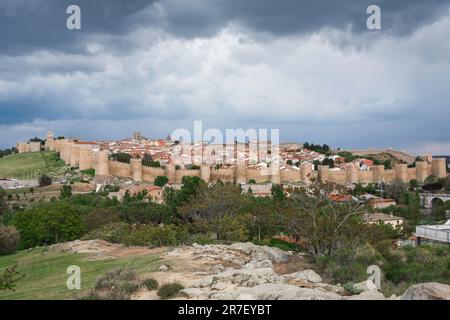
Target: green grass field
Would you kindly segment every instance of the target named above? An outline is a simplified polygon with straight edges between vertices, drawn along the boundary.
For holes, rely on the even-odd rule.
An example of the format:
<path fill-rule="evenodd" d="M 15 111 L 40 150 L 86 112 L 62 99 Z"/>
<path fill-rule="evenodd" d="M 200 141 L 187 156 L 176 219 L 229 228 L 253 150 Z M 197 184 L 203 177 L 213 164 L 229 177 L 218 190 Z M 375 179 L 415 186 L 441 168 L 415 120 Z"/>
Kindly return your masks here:
<path fill-rule="evenodd" d="M 0 177 L 4 177 L 20 179 L 34 179 L 41 174 L 51 174 L 55 172 L 59 169 L 64 166 L 64 162 L 59 158 L 55 152 L 35 152 L 31 153 L 23 153 L 10 155 L 0 159 Z"/>
<path fill-rule="evenodd" d="M 74 299 L 79 295 L 90 290 L 94 287 L 96 279 L 107 271 L 118 268 L 128 268 L 136 270 L 141 275 L 156 271 L 160 264 L 160 257 L 156 254 L 119 258 L 113 258 L 105 260 L 88 260 L 84 254 L 60 253 L 50 252 L 43 248 L 38 248 L 28 252 L 22 251 L 12 255 L 4 256 L 0 256 L 0 273 L 7 267 L 18 266 L 18 270 L 24 277 L 17 283 L 17 287 L 15 291 L 4 291 L 0 292 L 0 300 L 6 299 L 35 300 L 43 299 L 48 300 Z M 68 275 L 65 270 L 71 265 L 76 265 L 80 267 L 81 271 L 81 290 L 68 290 L 66 286 Z"/>

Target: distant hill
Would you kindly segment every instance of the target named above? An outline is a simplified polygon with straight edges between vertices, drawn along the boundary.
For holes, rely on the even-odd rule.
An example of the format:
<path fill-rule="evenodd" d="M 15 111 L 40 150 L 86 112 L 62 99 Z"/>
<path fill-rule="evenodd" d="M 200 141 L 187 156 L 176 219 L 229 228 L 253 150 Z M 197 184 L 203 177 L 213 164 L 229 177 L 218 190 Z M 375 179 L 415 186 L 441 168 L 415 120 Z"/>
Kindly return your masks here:
<path fill-rule="evenodd" d="M 376 159 L 381 160 L 389 158 L 393 158 L 399 161 L 394 161 L 394 163 L 401 162 L 401 161 L 405 162 L 409 164 L 413 163 L 416 157 L 416 156 L 409 154 L 405 152 L 389 148 L 385 149 L 376 149 L 368 148 L 370 149 L 358 150 L 350 150 L 354 155 L 363 156 L 370 156 Z"/>

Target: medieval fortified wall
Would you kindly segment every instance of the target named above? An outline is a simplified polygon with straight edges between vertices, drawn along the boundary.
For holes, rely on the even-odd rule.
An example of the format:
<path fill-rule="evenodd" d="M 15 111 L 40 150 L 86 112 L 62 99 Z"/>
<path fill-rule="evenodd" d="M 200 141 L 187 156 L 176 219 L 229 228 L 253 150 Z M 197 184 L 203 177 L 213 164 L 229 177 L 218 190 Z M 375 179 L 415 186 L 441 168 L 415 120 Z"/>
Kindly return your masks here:
<path fill-rule="evenodd" d="M 168 164 L 163 168 L 143 167 L 141 159 L 132 159 L 130 164 L 109 160 L 109 153 L 105 150 L 99 150 L 91 144 L 63 139 L 55 140 L 50 132 L 45 143 L 45 149 L 58 152 L 66 164 L 75 167 L 79 167 L 80 170 L 95 169 L 96 176 L 116 176 L 128 178 L 138 181 L 153 182 L 157 176 L 167 176 L 170 183 L 181 183 L 182 176 L 197 176 L 207 182 L 221 180 L 227 182 L 246 183 L 253 178 L 257 183 L 270 182 L 278 184 L 283 183 L 306 183 L 311 178 L 317 178 L 323 181 L 329 181 L 339 184 L 372 183 L 399 181 L 406 183 L 414 179 L 423 183 L 427 177 L 432 176 L 442 178 L 447 176 L 445 158 L 436 158 L 429 161 L 417 161 L 414 168 L 408 168 L 407 164 L 398 164 L 392 169 L 387 169 L 382 165 L 373 165 L 369 171 L 361 171 L 356 167 L 350 167 L 345 170 L 335 171 L 326 166 L 319 166 L 317 170 L 312 170 L 311 164 L 303 163 L 298 169 L 278 170 L 277 173 L 268 175 L 257 169 L 248 168 L 244 165 L 237 165 L 233 168 L 227 168 L 215 169 L 208 165 L 202 165 L 199 170 L 176 169 L 174 164 Z M 40 151 L 36 143 L 18 143 L 19 153 Z"/>

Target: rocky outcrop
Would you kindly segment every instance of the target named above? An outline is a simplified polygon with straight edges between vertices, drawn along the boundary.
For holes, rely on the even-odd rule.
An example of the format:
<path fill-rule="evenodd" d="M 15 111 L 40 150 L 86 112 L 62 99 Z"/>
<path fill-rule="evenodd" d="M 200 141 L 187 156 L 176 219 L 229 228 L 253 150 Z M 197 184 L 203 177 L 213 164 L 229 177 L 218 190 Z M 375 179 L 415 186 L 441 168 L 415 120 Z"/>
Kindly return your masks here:
<path fill-rule="evenodd" d="M 190 299 L 247 300 L 330 300 L 340 300 L 345 291 L 342 287 L 323 283 L 321 277 L 314 270 L 303 270 L 287 274 L 279 274 L 275 272 L 274 265 L 288 263 L 293 254 L 276 248 L 264 246 L 259 246 L 249 243 L 236 243 L 229 246 L 221 245 L 194 245 L 190 247 L 177 248 L 166 254 L 170 257 L 190 257 L 196 260 L 201 261 L 208 273 L 196 271 L 195 276 L 201 276 L 182 292 Z"/>
<path fill-rule="evenodd" d="M 285 275 L 284 277 L 289 280 L 298 281 L 305 281 L 313 283 L 321 283 L 322 281 L 321 277 L 315 272 L 312 270 L 303 270 L 305 271 L 301 271 Z"/>
<path fill-rule="evenodd" d="M 154 276 L 159 276 L 158 281 L 163 284 L 166 280 L 181 282 L 186 288 L 182 291 L 187 299 L 244 300 L 388 300 L 420 300 L 434 299 L 445 300 L 450 300 L 450 286 L 437 283 L 428 283 L 412 286 L 400 297 L 393 296 L 388 298 L 378 291 L 374 283 L 368 280 L 354 284 L 352 289 L 353 295 L 340 285 L 336 285 L 324 283 L 322 277 L 313 270 L 307 269 L 301 270 L 300 266 L 308 264 L 301 255 L 266 246 L 259 246 L 249 242 L 245 243 L 235 243 L 231 245 L 198 245 L 178 247 L 166 253 L 168 270 L 162 267 Z M 288 273 L 283 273 L 291 270 L 299 271 Z M 180 267 L 177 271 L 177 260 Z"/>
<path fill-rule="evenodd" d="M 414 285 L 407 289 L 403 295 L 401 296 L 401 300 L 450 300 L 450 285 L 443 284 L 433 282 L 429 283 Z"/>
<path fill-rule="evenodd" d="M 218 293 L 212 293 L 209 297 L 213 299 L 222 300 L 226 299 L 229 300 L 339 300 L 342 298 L 337 294 L 316 289 L 302 288 L 294 285 L 282 284 L 267 283 L 265 284 L 260 284 L 250 288 L 240 288 L 237 290 L 217 292 Z"/>
<path fill-rule="evenodd" d="M 282 250 L 278 248 L 265 246 L 258 246 L 250 242 L 245 243 L 235 243 L 230 246 L 231 249 L 238 250 L 243 252 L 251 256 L 254 261 L 259 261 L 269 260 L 275 263 L 284 263 L 288 261 L 291 254 Z"/>

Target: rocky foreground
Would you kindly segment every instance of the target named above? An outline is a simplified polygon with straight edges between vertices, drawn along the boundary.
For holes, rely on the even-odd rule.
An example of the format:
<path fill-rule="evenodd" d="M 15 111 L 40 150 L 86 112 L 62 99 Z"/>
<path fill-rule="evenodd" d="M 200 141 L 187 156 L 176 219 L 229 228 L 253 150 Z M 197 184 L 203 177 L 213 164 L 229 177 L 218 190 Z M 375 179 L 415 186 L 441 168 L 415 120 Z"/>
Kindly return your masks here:
<path fill-rule="evenodd" d="M 106 257 L 126 255 L 126 251 L 140 254 L 156 253 L 161 254 L 162 263 L 157 272 L 152 272 L 148 276 L 157 280 L 161 284 L 178 281 L 185 287 L 182 299 L 249 300 L 406 300 L 450 300 L 450 286 L 438 283 L 425 283 L 412 286 L 400 296 L 385 297 L 370 280 L 355 284 L 355 288 L 362 293 L 352 295 L 340 285 L 325 284 L 316 272 L 306 268 L 308 265 L 302 255 L 291 252 L 287 252 L 274 247 L 258 246 L 251 243 L 235 243 L 231 245 L 198 245 L 178 247 L 172 250 L 150 249 L 139 247 L 129 248 L 96 240 L 89 241 L 78 241 L 58 246 L 58 250 L 77 252 L 84 252 L 101 258 L 102 254 Z M 142 289 L 131 298 L 138 299 L 158 299 L 154 291 L 149 291 Z"/>
<path fill-rule="evenodd" d="M 278 273 L 274 270 L 283 270 L 283 265 L 289 265 L 292 261 L 304 259 L 301 255 L 271 247 L 255 245 L 251 243 L 236 243 L 229 246 L 221 245 L 196 245 L 184 247 L 180 247 L 166 253 L 167 262 L 174 258 L 179 258 L 185 261 L 185 266 L 192 265 L 193 269 L 190 275 L 181 274 L 179 279 L 186 287 L 182 292 L 190 299 L 243 300 L 383 300 L 390 299 L 427 300 L 431 299 L 450 300 L 450 286 L 437 283 L 428 283 L 412 286 L 400 297 L 393 296 L 388 298 L 378 291 L 372 281 L 366 281 L 356 284 L 355 288 L 362 292 L 356 295 L 350 295 L 341 285 L 333 285 L 324 283 L 319 275 L 312 270 L 307 269 L 290 273 Z M 161 272 L 168 274 L 175 271 L 163 267 Z M 201 266 L 201 271 L 195 271 L 195 265 Z M 136 298 L 146 298 L 142 296 Z"/>

